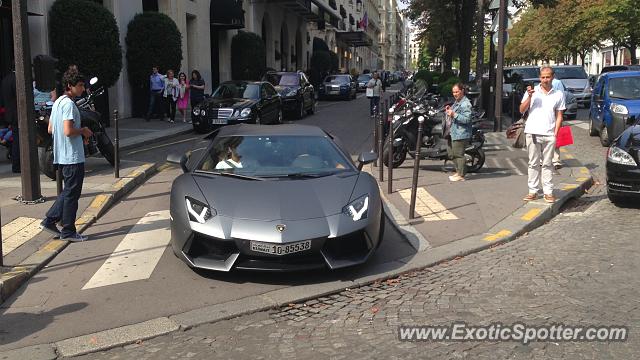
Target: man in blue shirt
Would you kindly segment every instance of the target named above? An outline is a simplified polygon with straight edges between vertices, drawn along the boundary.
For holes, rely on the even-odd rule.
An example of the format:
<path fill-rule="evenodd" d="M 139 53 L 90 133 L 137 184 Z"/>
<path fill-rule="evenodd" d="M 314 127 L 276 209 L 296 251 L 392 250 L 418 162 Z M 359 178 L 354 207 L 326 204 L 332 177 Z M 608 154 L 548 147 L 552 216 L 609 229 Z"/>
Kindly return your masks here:
<path fill-rule="evenodd" d="M 85 161 L 83 139 L 87 139 L 93 134 L 88 127 L 81 127 L 81 119 L 79 110 L 72 99 L 81 96 L 85 89 L 83 76 L 76 70 L 71 69 L 64 73 L 62 81 L 65 92 L 54 103 L 50 117 L 49 130 L 53 137 L 54 163 L 60 167 L 63 177 L 64 187 L 55 202 L 46 214 L 45 218 L 40 225 L 41 229 L 58 236 L 62 239 L 74 242 L 84 241 L 88 238 L 77 233 L 75 226 L 78 204 L 82 189 L 84 177 L 84 165 Z M 60 232 L 55 224 L 60 221 L 63 225 Z"/>
<path fill-rule="evenodd" d="M 159 69 L 158 66 L 152 66 L 152 73 L 150 76 L 149 87 L 150 85 L 150 97 L 148 110 L 145 119 L 146 121 L 150 121 L 151 114 L 152 114 L 157 102 L 162 103 L 164 88 L 165 87 L 164 80 L 165 76 L 159 73 Z M 164 114 L 161 112 L 161 121 Z"/>

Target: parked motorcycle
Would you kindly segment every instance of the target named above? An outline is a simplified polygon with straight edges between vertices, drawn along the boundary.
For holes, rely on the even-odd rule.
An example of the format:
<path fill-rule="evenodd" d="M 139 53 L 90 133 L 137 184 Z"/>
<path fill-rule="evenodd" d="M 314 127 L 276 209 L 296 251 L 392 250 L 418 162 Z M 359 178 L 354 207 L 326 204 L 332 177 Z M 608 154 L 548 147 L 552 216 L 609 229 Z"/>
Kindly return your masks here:
<path fill-rule="evenodd" d="M 95 110 L 94 103 L 95 99 L 104 93 L 104 88 L 100 87 L 86 96 L 75 101 L 76 105 L 80 112 L 82 127 L 87 127 L 92 131 L 93 135 L 85 142 L 84 147 L 85 157 L 93 156 L 100 152 L 109 163 L 113 166 L 115 165 L 115 153 L 113 144 L 100 120 L 101 114 Z M 36 122 L 39 165 L 42 173 L 54 180 L 56 176 L 55 167 L 53 163 L 53 138 L 48 132 L 48 126 L 50 114 L 50 107 L 38 108 Z M 94 77 L 90 81 L 90 85 L 95 85 L 99 79 Z"/>
<path fill-rule="evenodd" d="M 444 137 L 444 108 L 435 109 L 428 105 L 420 104 L 404 98 L 406 104 L 409 108 L 399 114 L 394 114 L 392 123 L 393 135 L 393 157 L 392 164 L 394 168 L 398 167 L 406 160 L 407 154 L 414 158 L 420 155 L 420 159 L 443 160 L 448 160 L 447 141 Z M 473 126 L 471 143 L 465 150 L 466 159 L 468 172 L 476 172 L 481 169 L 485 161 L 485 154 L 482 148 L 485 141 L 484 133 L 478 127 Z M 424 117 L 422 140 L 420 150 L 416 149 L 418 130 L 418 117 Z M 383 163 L 389 167 L 389 145 L 386 141 L 383 150 Z M 397 109 L 392 108 L 393 112 Z"/>

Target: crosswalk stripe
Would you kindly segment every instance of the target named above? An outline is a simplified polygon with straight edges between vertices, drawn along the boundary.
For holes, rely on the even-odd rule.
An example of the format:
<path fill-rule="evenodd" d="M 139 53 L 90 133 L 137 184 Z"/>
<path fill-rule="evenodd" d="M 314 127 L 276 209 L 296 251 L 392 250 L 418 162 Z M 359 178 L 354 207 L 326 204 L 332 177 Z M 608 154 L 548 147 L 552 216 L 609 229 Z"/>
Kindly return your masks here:
<path fill-rule="evenodd" d="M 84 285 L 83 290 L 139 280 L 148 279 L 151 275 L 170 241 L 170 233 L 169 210 L 150 212 L 138 221 L 120 243 L 111 255 L 89 281 Z"/>
<path fill-rule="evenodd" d="M 416 195 L 416 213 L 422 217 L 426 221 L 454 220 L 459 219 L 425 189 L 422 187 L 418 187 Z M 410 203 L 411 195 L 411 189 L 405 189 L 398 192 L 407 203 Z"/>
<path fill-rule="evenodd" d="M 34 237 L 41 232 L 39 225 L 39 219 L 24 217 L 19 217 L 3 226 L 2 227 L 2 255 L 6 255 L 19 247 Z"/>

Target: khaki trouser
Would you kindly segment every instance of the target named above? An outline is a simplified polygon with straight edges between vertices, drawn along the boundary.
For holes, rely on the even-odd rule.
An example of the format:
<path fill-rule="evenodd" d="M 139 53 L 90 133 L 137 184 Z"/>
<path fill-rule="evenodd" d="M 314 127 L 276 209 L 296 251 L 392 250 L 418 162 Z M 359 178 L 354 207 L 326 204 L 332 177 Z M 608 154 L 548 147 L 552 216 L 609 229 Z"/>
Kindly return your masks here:
<path fill-rule="evenodd" d="M 526 143 L 528 154 L 528 183 L 529 193 L 534 194 L 538 192 L 541 185 L 545 195 L 553 195 L 553 190 L 552 176 L 553 174 L 553 157 L 556 141 L 555 136 L 551 135 L 547 136 L 539 135 L 526 134 Z"/>
<path fill-rule="evenodd" d="M 448 140 L 447 149 L 449 159 L 452 160 L 455 166 L 457 174 L 463 177 L 466 175 L 466 162 L 465 151 L 466 147 L 470 144 L 470 139 L 453 140 L 453 142 L 450 137 Z"/>

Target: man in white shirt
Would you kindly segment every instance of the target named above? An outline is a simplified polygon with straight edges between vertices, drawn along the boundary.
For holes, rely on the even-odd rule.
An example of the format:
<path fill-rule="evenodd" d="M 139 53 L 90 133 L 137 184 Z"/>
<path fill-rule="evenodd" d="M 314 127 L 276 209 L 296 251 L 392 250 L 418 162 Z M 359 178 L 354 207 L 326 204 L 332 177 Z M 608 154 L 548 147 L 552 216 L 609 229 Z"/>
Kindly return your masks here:
<path fill-rule="evenodd" d="M 552 67 L 544 66 L 540 72 L 540 84 L 534 88 L 528 86 L 527 91 L 524 95 L 520 107 L 520 112 L 524 113 L 528 108 L 529 114 L 525 127 L 526 141 L 529 161 L 528 166 L 528 193 L 523 200 L 528 201 L 536 200 L 541 183 L 545 201 L 551 203 L 555 202 L 552 179 L 553 171 L 553 165 L 552 161 L 558 132 L 561 127 L 565 105 L 563 92 L 552 89 L 552 82 L 554 74 Z"/>

